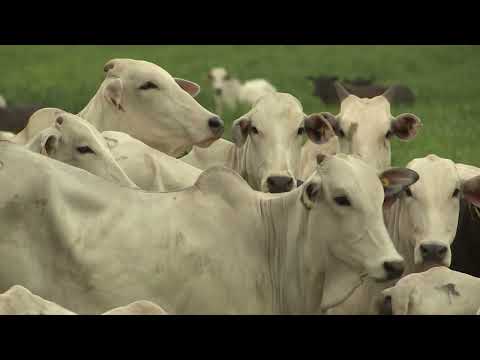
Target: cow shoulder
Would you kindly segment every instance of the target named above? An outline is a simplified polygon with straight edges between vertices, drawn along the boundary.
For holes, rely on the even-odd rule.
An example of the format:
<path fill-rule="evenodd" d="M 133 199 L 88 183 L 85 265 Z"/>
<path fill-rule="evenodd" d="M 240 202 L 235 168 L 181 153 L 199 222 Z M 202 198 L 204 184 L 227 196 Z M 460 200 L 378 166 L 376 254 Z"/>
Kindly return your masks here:
<path fill-rule="evenodd" d="M 224 166 L 213 166 L 202 172 L 195 183 L 193 187 L 195 189 L 206 195 L 219 196 L 226 201 L 233 205 L 239 204 L 250 199 L 257 198 L 256 193 L 238 173 L 231 169 Z"/>

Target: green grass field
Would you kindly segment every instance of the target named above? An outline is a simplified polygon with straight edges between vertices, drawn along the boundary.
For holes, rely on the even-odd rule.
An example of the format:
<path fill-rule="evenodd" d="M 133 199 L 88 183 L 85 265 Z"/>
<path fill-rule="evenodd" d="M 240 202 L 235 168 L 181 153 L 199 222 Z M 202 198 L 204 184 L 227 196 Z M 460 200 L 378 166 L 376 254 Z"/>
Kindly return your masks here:
<path fill-rule="evenodd" d="M 462 162 L 480 166 L 480 147 L 478 143 L 480 132 L 480 104 L 478 100 L 480 93 L 480 46 L 475 46 L 0 46 L 0 91 L 10 103 L 37 103 L 52 107 L 58 107 L 74 113 L 79 111 L 94 94 L 103 78 L 103 66 L 109 59 L 122 57 L 147 60 L 158 64 L 175 76 L 198 82 L 203 87 L 197 101 L 213 111 L 212 94 L 207 83 L 207 70 L 214 66 L 224 66 L 241 79 L 260 77 L 268 79 L 281 91 L 290 93 L 300 99 L 306 113 L 322 111 L 338 112 L 338 107 L 324 105 L 321 100 L 312 96 L 312 84 L 304 78 L 308 75 L 333 74 L 348 77 L 373 75 L 380 81 L 387 84 L 401 82 L 411 87 L 417 96 L 417 103 L 412 107 L 392 107 L 392 114 L 396 115 L 402 112 L 413 112 L 422 119 L 424 126 L 417 138 L 409 143 L 393 140 L 393 165 L 404 165 L 411 159 L 432 153 Z M 225 114 L 224 119 L 228 125 L 243 113 L 240 109 L 237 113 Z M 224 137 L 231 136 L 229 129 Z"/>

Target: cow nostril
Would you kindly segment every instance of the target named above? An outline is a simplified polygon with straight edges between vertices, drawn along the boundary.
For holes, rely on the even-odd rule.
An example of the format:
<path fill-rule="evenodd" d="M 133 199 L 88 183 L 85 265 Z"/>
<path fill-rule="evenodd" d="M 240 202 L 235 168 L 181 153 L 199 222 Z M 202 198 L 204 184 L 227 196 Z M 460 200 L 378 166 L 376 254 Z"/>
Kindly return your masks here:
<path fill-rule="evenodd" d="M 271 176 L 267 178 L 267 184 L 270 192 L 274 193 L 285 192 L 289 191 L 293 188 L 294 184 L 294 179 L 290 177 L 284 176 Z"/>
<path fill-rule="evenodd" d="M 208 120 L 208 125 L 211 130 L 216 134 L 218 134 L 222 132 L 224 128 L 224 125 L 223 120 L 222 120 L 218 117 L 213 117 Z"/>
<path fill-rule="evenodd" d="M 431 261 L 441 261 L 446 255 L 448 251 L 448 247 L 443 245 L 429 244 L 424 244 L 420 246 L 420 248 L 421 254 L 424 260 Z"/>
<path fill-rule="evenodd" d="M 387 276 L 387 280 L 390 280 L 398 278 L 403 274 L 404 269 L 404 265 L 403 261 L 388 261 L 383 263 L 383 266 L 386 272 Z"/>

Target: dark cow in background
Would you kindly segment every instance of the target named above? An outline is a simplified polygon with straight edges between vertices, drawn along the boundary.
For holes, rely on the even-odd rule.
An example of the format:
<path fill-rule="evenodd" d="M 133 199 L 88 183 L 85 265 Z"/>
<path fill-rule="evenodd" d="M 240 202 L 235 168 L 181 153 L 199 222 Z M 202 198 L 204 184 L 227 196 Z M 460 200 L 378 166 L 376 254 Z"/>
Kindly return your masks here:
<path fill-rule="evenodd" d="M 4 108 L 0 107 L 0 131 L 4 131 L 11 132 L 16 134 L 25 128 L 31 115 L 38 110 L 44 107 L 40 105 L 17 105 L 15 106 L 8 106 Z"/>
<path fill-rule="evenodd" d="M 361 98 L 372 98 L 383 94 L 389 87 L 385 85 L 377 84 L 373 82 L 374 78 L 372 77 L 368 79 L 364 78 L 357 78 L 352 80 L 346 79 L 340 80 L 349 93 L 353 94 Z M 306 79 L 311 80 L 314 84 L 314 90 L 313 95 L 320 98 L 325 104 L 333 104 L 338 105 L 340 101 L 337 95 L 334 85 L 335 81 L 339 81 L 338 76 L 307 76 Z M 391 102 L 394 104 L 401 104 L 412 105 L 415 101 L 415 97 L 412 91 L 406 86 L 398 84 L 397 84 L 391 86 L 395 87 L 395 95 Z"/>

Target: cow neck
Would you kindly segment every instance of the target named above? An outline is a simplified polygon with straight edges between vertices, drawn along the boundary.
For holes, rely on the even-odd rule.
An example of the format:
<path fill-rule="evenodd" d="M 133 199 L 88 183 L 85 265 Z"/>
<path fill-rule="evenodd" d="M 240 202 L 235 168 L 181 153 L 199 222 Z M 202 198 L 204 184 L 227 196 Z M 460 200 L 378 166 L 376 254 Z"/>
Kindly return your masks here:
<path fill-rule="evenodd" d="M 103 85 L 100 87 L 95 95 L 88 103 L 77 115 L 86 120 L 94 126 L 100 131 L 113 130 L 119 130 L 115 124 L 118 124 L 118 119 L 124 116 L 115 111 L 114 111 L 110 105 L 106 103 L 102 97 L 102 92 Z"/>
<path fill-rule="evenodd" d="M 410 243 L 410 233 L 412 229 L 408 221 L 408 214 L 403 202 L 402 199 L 398 199 L 390 208 L 384 210 L 384 218 L 386 226 L 395 247 L 405 261 L 405 270 L 403 276 L 415 272 L 414 267 L 414 249 Z"/>
<path fill-rule="evenodd" d="M 250 146 L 250 138 L 248 137 L 242 147 L 238 147 L 237 145 L 233 144 L 234 148 L 233 155 L 232 168 L 246 180 L 250 186 L 256 190 L 260 191 L 260 187 L 255 184 L 255 180 L 252 176 L 248 171 L 247 164 L 247 160 L 249 152 Z"/>
<path fill-rule="evenodd" d="M 312 284 L 309 280 L 309 272 L 317 274 L 314 264 L 308 264 L 307 231 L 309 212 L 301 203 L 301 195 L 304 189 L 300 188 L 274 198 L 259 200 L 259 210 L 262 221 L 264 233 L 263 240 L 263 246 L 272 294 L 272 312 L 278 314 L 292 314 L 311 313 L 317 309 L 310 306 L 312 291 Z M 321 296 L 320 289 L 313 288 L 314 292 Z"/>

